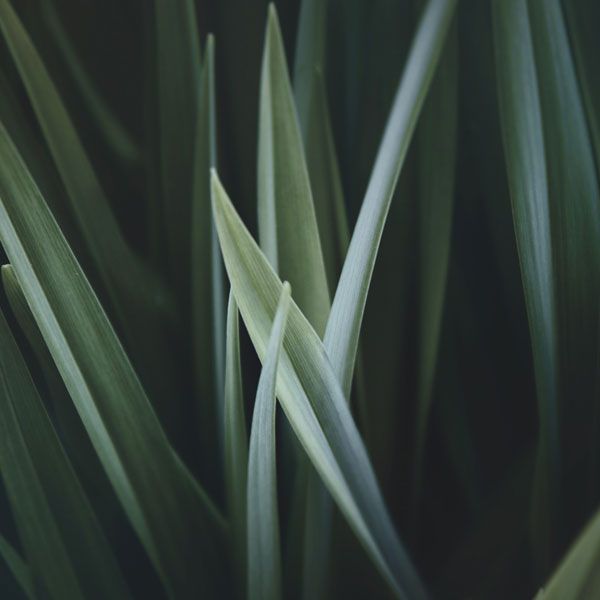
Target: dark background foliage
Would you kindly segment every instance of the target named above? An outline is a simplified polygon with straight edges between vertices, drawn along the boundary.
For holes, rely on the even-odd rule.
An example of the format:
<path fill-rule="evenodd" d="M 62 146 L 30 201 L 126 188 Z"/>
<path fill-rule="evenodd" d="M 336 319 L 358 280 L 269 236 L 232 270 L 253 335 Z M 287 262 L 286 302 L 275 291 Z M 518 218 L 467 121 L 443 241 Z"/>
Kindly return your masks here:
<path fill-rule="evenodd" d="M 415 421 L 419 261 L 414 147 L 410 152 L 391 209 L 369 297 L 363 329 L 363 353 L 368 395 L 368 428 L 363 433 L 392 516 L 424 580 L 440 598 L 530 598 L 549 573 L 534 566 L 528 532 L 534 448 L 537 434 L 536 401 L 530 343 L 499 126 L 490 6 L 487 0 L 462 0 L 457 19 L 459 46 L 459 121 L 454 210 L 448 278 L 430 432 L 427 443 L 423 489 L 417 519 L 410 503 Z M 57 0 L 52 3 L 81 61 L 101 96 L 142 150 L 142 160 L 132 164 L 121 161 L 110 148 L 69 70 L 48 21 L 47 2 L 24 0 L 15 5 L 61 93 L 128 239 L 159 271 L 163 266 L 149 239 L 149 198 L 156 193 L 157 101 L 154 72 L 153 3 L 148 0 Z M 350 221 L 356 218 L 395 90 L 415 27 L 417 11 L 409 0 L 331 0 L 329 11 L 327 43 L 327 92 Z M 219 172 L 245 223 L 256 232 L 256 156 L 259 76 L 267 3 L 260 0 L 198 0 L 198 24 L 203 43 L 208 32 L 216 34 Z M 161 597 L 160 584 L 104 481 L 90 494 L 139 598 Z M 388 593 L 342 519 L 336 519 L 332 597 L 383 597 Z M 0 41 L 0 118 L 20 120 L 28 128 L 60 194 L 61 185 L 4 41 Z M 171 440 L 216 498 L 222 498 L 220 475 L 206 466 L 212 458 L 201 456 L 194 430 L 184 417 L 170 432 Z M 590 515 L 598 497 L 566 493 L 552 557 L 556 562 Z M 297 0 L 276 1 L 290 66 L 293 60 L 299 5 Z M 180 401 L 193 394 L 189 339 L 182 333 L 163 352 L 177 355 L 183 382 Z M 251 399 L 260 368 L 248 340 L 244 339 L 244 377 Z M 70 240 L 101 298 L 105 292 L 75 233 Z M 7 501 L 0 495 L 0 529 L 17 543 Z M 572 452 L 562 483 L 568 491 L 571 480 L 581 480 L 576 452 Z M 17 594 L 4 565 L 0 565 L 0 593 L 5 599 Z M 600 24 L 600 9 L 591 2 L 571 0 L 588 13 L 590 21 Z M 600 38 L 589 36 L 586 42 L 598 55 Z M 67 232 L 75 229 L 65 213 L 62 224 Z M 36 365 L 23 339 L 19 338 L 31 365 Z M 179 306 L 182 323 L 186 321 L 184 301 Z M 577 446 L 576 434 L 565 444 Z"/>

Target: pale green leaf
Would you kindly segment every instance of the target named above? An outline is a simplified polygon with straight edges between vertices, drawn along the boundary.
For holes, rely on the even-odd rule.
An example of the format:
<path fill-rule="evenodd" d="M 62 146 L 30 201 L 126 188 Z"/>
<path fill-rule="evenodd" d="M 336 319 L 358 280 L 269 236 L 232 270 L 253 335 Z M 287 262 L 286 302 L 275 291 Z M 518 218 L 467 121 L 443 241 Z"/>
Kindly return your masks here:
<path fill-rule="evenodd" d="M 294 94 L 304 146 L 329 288 L 335 289 L 349 240 L 349 233 L 339 168 L 335 148 L 327 101 L 323 72 L 325 65 L 325 42 L 327 1 L 303 0 L 299 18 L 294 67 Z M 326 580 L 329 569 L 332 506 L 331 500 L 316 471 L 306 462 L 299 467 L 307 472 L 298 479 L 304 483 L 306 489 L 301 489 L 299 482 L 295 487 L 295 493 L 301 496 L 295 501 L 304 503 L 304 521 L 302 559 L 302 597 L 308 599 L 322 598 L 327 585 Z"/>
<path fill-rule="evenodd" d="M 263 366 L 257 390 L 251 429 L 248 466 L 247 520 L 248 534 L 248 597 L 252 600 L 276 600 L 282 597 L 281 582 L 281 557 L 277 491 L 275 427 L 276 403 L 276 385 L 279 362 L 290 304 L 291 294 L 290 285 L 286 282 L 283 286 L 264 359 Z"/>
<path fill-rule="evenodd" d="M 259 118 L 258 173 L 258 215 L 260 244 L 275 270 L 281 277 L 290 281 L 298 304 L 319 334 L 323 334 L 330 306 L 329 295 L 315 212 L 296 111 L 289 79 L 281 35 L 274 6 L 270 5 L 263 57 Z"/>
<path fill-rule="evenodd" d="M 45 410 L 26 365 L 4 317 L 0 312 L 0 468 L 21 540 L 34 575 L 39 577 L 50 598 L 128 598 L 129 594 L 115 559 Z"/>
<path fill-rule="evenodd" d="M 194 357 L 194 367 L 199 415 L 199 427 L 203 455 L 209 457 L 214 469 L 219 467 L 214 454 L 215 447 L 222 447 L 223 399 L 224 373 L 225 304 L 222 261 L 213 221 L 210 197 L 210 169 L 216 167 L 217 152 L 216 143 L 215 86 L 214 61 L 214 37 L 208 36 L 201 82 L 195 145 L 191 232 L 191 280 Z"/>
<path fill-rule="evenodd" d="M 236 558 L 236 565 L 239 582 L 245 582 L 246 546 L 246 519 L 247 505 L 246 501 L 248 456 L 248 439 L 246 426 L 240 353 L 239 328 L 239 312 L 233 295 L 230 291 L 227 318 L 226 353 L 224 403 L 224 447 L 225 481 L 228 511 L 231 529 L 231 537 L 234 547 L 233 551 Z"/>
<path fill-rule="evenodd" d="M 362 441 L 350 414 L 348 406 L 319 337 L 297 306 L 292 302 L 284 341 L 277 386 L 277 396 L 292 427 L 314 465 L 351 526 L 382 574 L 399 597 L 421 598 L 426 595 L 414 569 L 394 530 Z M 259 358 L 265 359 L 268 339 L 282 287 L 281 282 L 239 218 L 215 174 L 213 178 L 213 208 L 226 267 L 239 308 Z"/>
<path fill-rule="evenodd" d="M 171 595 L 185 597 L 189 594 L 214 588 L 225 566 L 220 547 L 223 533 L 220 518 L 171 448 L 142 387 L 98 300 L 4 129 L 0 126 L 0 240 L 14 269 L 27 301 L 103 466 L 125 511 Z"/>
<path fill-rule="evenodd" d="M 79 474 L 83 484 L 88 484 L 93 491 L 96 501 L 100 495 L 105 500 L 110 489 L 100 471 L 101 465 L 69 395 L 23 294 L 22 290 L 11 265 L 3 265 L 0 270 L 3 286 L 11 309 L 20 327 L 31 347 L 41 368 L 47 388 L 52 400 L 52 406 L 69 456 Z"/>
<path fill-rule="evenodd" d="M 365 196 L 350 244 L 333 302 L 325 336 L 325 345 L 334 370 L 338 375 L 345 397 L 349 396 L 364 309 L 379 245 L 394 190 L 425 98 L 439 59 L 456 4 L 456 0 L 429 0 L 426 6 L 413 41 L 406 66 L 397 91 Z"/>

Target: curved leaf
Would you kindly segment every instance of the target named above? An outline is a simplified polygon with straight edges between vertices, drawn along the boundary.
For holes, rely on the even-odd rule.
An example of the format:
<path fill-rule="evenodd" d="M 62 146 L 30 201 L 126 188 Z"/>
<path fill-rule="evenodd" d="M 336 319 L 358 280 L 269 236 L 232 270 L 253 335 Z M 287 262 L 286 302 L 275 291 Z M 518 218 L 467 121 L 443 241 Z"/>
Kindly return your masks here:
<path fill-rule="evenodd" d="M 501 124 L 508 178 L 513 210 L 513 217 L 529 323 L 539 408 L 540 431 L 533 514 L 538 549 L 545 554 L 549 551 L 550 528 L 554 522 L 549 513 L 556 489 L 558 451 L 556 321 L 548 187 L 540 103 L 527 5 L 517 0 L 496 0 L 493 4 L 493 21 Z M 540 555 L 540 560 L 547 563 L 548 557 Z"/>
<path fill-rule="evenodd" d="M 297 306 L 292 302 L 284 341 L 277 387 L 277 395 L 292 427 L 317 470 L 351 526 L 378 568 L 399 597 L 421 598 L 425 596 L 422 585 L 407 555 L 395 533 L 362 441 L 353 421 L 346 401 L 319 337 Z M 215 174 L 213 178 L 213 208 L 226 267 L 242 316 L 259 357 L 265 359 L 268 339 L 282 287 L 281 282 L 241 221 Z"/>
<path fill-rule="evenodd" d="M 361 324 L 372 274 L 385 222 L 397 180 L 413 134 L 419 114 L 444 45 L 457 0 L 429 0 L 418 27 L 390 114 L 365 196 L 353 234 L 335 295 L 324 340 L 332 366 L 341 383 L 344 394 L 348 398 L 356 358 Z"/>
<path fill-rule="evenodd" d="M 291 293 L 290 285 L 286 282 L 283 286 L 271 332 L 258 385 L 251 429 L 248 468 L 248 512 L 247 516 L 248 532 L 248 595 L 251 600 L 275 600 L 281 597 L 281 560 L 277 490 L 275 428 L 276 400 L 276 384 L 279 361 L 290 303 Z"/>
<path fill-rule="evenodd" d="M 115 559 L 45 410 L 26 365 L 4 317 L 0 312 L 0 468 L 20 536 L 34 576 L 39 578 L 51 598 L 130 598 Z"/>
<path fill-rule="evenodd" d="M 0 125 L 0 240 L 16 273 L 26 299 L 102 464 L 128 517 L 171 594 L 186 597 L 196 591 L 214 588 L 224 567 L 220 546 L 223 533 L 220 517 L 172 450 L 140 383 L 99 302 L 4 129 Z"/>

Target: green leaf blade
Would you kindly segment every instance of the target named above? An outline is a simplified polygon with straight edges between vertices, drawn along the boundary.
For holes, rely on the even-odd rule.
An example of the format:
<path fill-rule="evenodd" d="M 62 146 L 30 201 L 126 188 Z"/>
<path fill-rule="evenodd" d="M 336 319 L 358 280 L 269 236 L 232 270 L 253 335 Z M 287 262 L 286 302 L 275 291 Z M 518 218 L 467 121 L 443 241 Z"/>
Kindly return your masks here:
<path fill-rule="evenodd" d="M 514 225 L 529 323 L 538 400 L 540 427 L 533 514 L 533 529 L 541 563 L 547 562 L 550 548 L 550 529 L 554 521 L 550 515 L 554 506 L 558 473 L 557 356 L 555 288 L 555 277 L 553 265 L 550 210 L 541 109 L 527 5 L 511 0 L 493 2 L 493 22 L 501 125 L 508 179 L 512 203 Z"/>
<path fill-rule="evenodd" d="M 55 432 L 4 316 L 0 314 L 0 367 L 2 384 L 0 392 L 0 405 L 2 429 L 0 456 L 0 466 L 18 527 L 31 566 L 53 598 L 126 598 L 130 597 L 113 555 Z"/>
<path fill-rule="evenodd" d="M 289 284 L 284 282 L 273 325 L 257 390 L 250 439 L 248 470 L 248 595 L 251 600 L 276 600 L 282 597 L 281 582 L 281 555 L 278 510 L 277 490 L 275 428 L 276 400 L 276 384 L 279 361 L 290 303 L 291 291 Z"/>
<path fill-rule="evenodd" d="M 271 4 L 268 16 L 263 57 L 259 119 L 258 184 L 258 215 L 260 244 L 277 272 L 292 285 L 298 303 L 318 332 L 324 332 L 330 304 L 327 281 L 309 178 L 304 156 L 301 136 L 288 73 L 281 35 L 275 9 Z"/>
<path fill-rule="evenodd" d="M 356 358 L 361 324 L 376 257 L 394 189 L 415 128 L 418 117 L 442 50 L 457 0 L 429 0 L 416 33 L 404 73 L 400 82 L 357 222 L 350 243 L 334 299 L 324 341 L 334 370 L 338 374 L 344 393 L 348 398 Z"/>
<path fill-rule="evenodd" d="M 248 445 L 244 405 L 243 387 L 240 354 L 239 325 L 239 312 L 233 295 L 230 291 L 227 318 L 227 331 L 224 406 L 224 434 L 225 480 L 228 511 L 231 524 L 231 538 L 234 544 L 239 582 L 246 581 L 245 573 L 247 536 L 246 532 Z"/>
<path fill-rule="evenodd" d="M 292 427 L 334 498 L 373 560 L 397 595 L 407 594 L 416 598 L 426 597 L 422 585 L 393 529 L 364 446 L 350 414 L 348 406 L 319 337 L 297 306 L 292 302 L 284 342 L 277 387 L 277 395 Z M 239 218 L 215 174 L 213 178 L 213 207 L 225 264 L 240 311 L 259 357 L 264 361 L 269 336 L 282 284 Z"/>
<path fill-rule="evenodd" d="M 87 280 L 4 129 L 0 125 L 0 239 L 19 280 L 28 303 L 103 466 L 132 525 L 171 593 L 210 588 L 223 575 L 224 561 L 220 555 L 223 525 L 218 514 L 172 450 L 128 358 Z M 205 559 L 201 577 L 197 563 L 201 556 Z"/>

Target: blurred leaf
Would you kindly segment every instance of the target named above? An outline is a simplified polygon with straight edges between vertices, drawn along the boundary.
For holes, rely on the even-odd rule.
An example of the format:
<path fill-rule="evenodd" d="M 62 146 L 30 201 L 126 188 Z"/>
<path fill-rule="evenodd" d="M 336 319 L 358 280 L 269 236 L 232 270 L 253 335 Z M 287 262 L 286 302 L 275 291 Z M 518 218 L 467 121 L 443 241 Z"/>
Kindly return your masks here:
<path fill-rule="evenodd" d="M 397 91 L 360 213 L 352 237 L 333 303 L 325 337 L 325 345 L 334 370 L 340 380 L 344 394 L 348 398 L 355 363 L 361 324 L 370 282 L 384 225 L 398 177 L 412 137 L 420 111 L 437 65 L 456 4 L 456 0 L 429 0 L 426 7 L 414 39 L 405 70 Z"/>
<path fill-rule="evenodd" d="M 310 126 L 311 106 L 314 101 L 314 76 L 317 71 L 323 72 L 325 65 L 325 43 L 328 0 L 302 0 L 300 7 L 294 59 L 293 80 L 295 102 L 297 109 L 300 128 L 306 148 L 307 134 Z M 307 160 L 310 160 L 310 155 L 307 151 Z"/>
<path fill-rule="evenodd" d="M 319 334 L 323 334 L 329 310 L 329 295 L 314 206 L 295 107 L 288 75 L 282 39 L 274 7 L 269 8 L 263 60 L 259 120 L 258 177 L 258 212 L 260 244 L 273 267 L 282 278 L 289 280 L 299 305 Z"/>
<path fill-rule="evenodd" d="M 194 153 L 201 72 L 201 58 L 199 37 L 197 29 L 195 3 L 191 0 L 154 0 L 156 33 L 156 46 L 159 123 L 159 145 L 161 156 L 161 178 L 163 223 L 166 234 L 168 263 L 172 278 L 184 307 L 188 306 L 189 274 L 190 221 L 192 201 Z M 154 243 L 161 243 L 161 238 Z"/>
<path fill-rule="evenodd" d="M 128 598 L 129 594 L 114 557 L 48 417 L 23 358 L 2 314 L 0 314 L 0 374 L 1 378 L 0 399 L 0 467 L 20 536 L 34 574 L 39 577 L 51 598 Z"/>
<path fill-rule="evenodd" d="M 233 293 L 230 292 L 227 317 L 226 364 L 225 373 L 224 416 L 224 434 L 225 478 L 228 512 L 231 526 L 231 537 L 237 562 L 238 585 L 241 587 L 246 580 L 245 573 L 247 536 L 246 531 L 246 517 L 247 505 L 246 501 L 248 456 L 248 439 L 246 427 L 240 354 L 239 327 L 239 314 Z"/>
<path fill-rule="evenodd" d="M 26 597 L 32 600 L 35 598 L 34 584 L 29 566 L 23 560 L 17 552 L 4 537 L 0 535 L 0 554 L 8 566 L 11 572 L 20 586 Z"/>
<path fill-rule="evenodd" d="M 0 126 L 0 238 L 19 281 L 26 299 L 106 472 L 134 528 L 159 572 L 170 594 L 184 597 L 200 590 L 213 590 L 222 575 L 224 559 L 221 555 L 223 528 L 220 517 L 172 450 L 125 353 L 94 293 L 4 129 Z"/>
<path fill-rule="evenodd" d="M 279 360 L 289 310 L 291 293 L 290 286 L 286 281 L 283 286 L 269 339 L 257 390 L 251 429 L 248 468 L 248 597 L 252 600 L 274 600 L 282 597 L 281 582 L 281 560 L 277 490 L 275 427 L 276 401 L 275 393 Z"/>
<path fill-rule="evenodd" d="M 536 600 L 585 600 L 598 597 L 600 590 L 600 513 L 596 513 L 571 547 L 562 561 L 543 589 L 536 595 Z"/>
<path fill-rule="evenodd" d="M 443 56 L 438 67 L 428 96 L 425 102 L 417 131 L 419 192 L 418 216 L 419 234 L 419 267 L 418 378 L 416 436 L 414 467 L 416 476 L 414 493 L 417 506 L 421 490 L 423 465 L 434 384 L 442 319 L 444 307 L 451 238 L 457 146 L 458 96 L 458 40 L 455 26 L 448 35 Z"/>
<path fill-rule="evenodd" d="M 98 131 L 105 139 L 112 152 L 126 163 L 134 163 L 140 160 L 140 150 L 133 138 L 107 104 L 97 89 L 92 79 L 81 61 L 77 50 L 73 45 L 67 32 L 64 28 L 53 0 L 42 0 L 41 7 L 44 17 L 53 40 L 60 52 L 66 66 L 78 88 L 87 109 L 93 118 Z"/>
<path fill-rule="evenodd" d="M 549 560 L 550 530 L 557 483 L 558 453 L 556 326 L 553 262 L 548 189 L 541 111 L 527 5 L 519 0 L 496 0 L 493 4 L 494 34 L 501 124 L 516 236 L 529 323 L 538 399 L 538 417 L 540 421 L 538 456 L 532 513 L 532 522 L 538 558 L 542 565 Z"/>
<path fill-rule="evenodd" d="M 194 371 L 196 375 L 197 396 L 202 453 L 212 467 L 213 477 L 220 466 L 215 457 L 215 449 L 222 446 L 224 366 L 225 306 L 222 260 L 213 222 L 210 198 L 210 169 L 216 167 L 217 154 L 216 143 L 215 89 L 214 70 L 214 37 L 208 37 L 201 81 L 195 148 L 191 232 L 191 271 L 192 315 L 194 331 Z"/>
<path fill-rule="evenodd" d="M 593 150 L 566 29 L 559 0 L 529 0 L 529 7 L 543 119 L 551 221 L 553 260 L 555 276 L 560 366 L 561 405 L 569 408 L 561 412 L 561 429 L 587 439 L 591 452 L 600 450 L 597 440 L 600 431 L 593 418 L 599 414 L 596 385 L 598 358 L 598 313 L 600 305 L 600 199 Z M 582 487 L 572 493 L 582 501 L 586 490 Z M 565 452 L 571 447 L 563 444 Z"/>
<path fill-rule="evenodd" d="M 595 149 L 596 168 L 600 173 L 600 79 L 598 75 L 595 57 L 600 49 L 596 26 L 600 13 L 600 8 L 598 4 L 584 0 L 568 0 L 563 3 L 563 9 L 568 20 L 569 32 L 569 41 L 572 47 L 573 57 L 576 64 L 578 75 L 578 82 L 585 107 L 589 130 Z"/>
<path fill-rule="evenodd" d="M 298 438 L 351 526 L 388 583 L 399 597 L 420 598 L 426 596 L 422 585 L 407 555 L 395 533 L 362 441 L 350 414 L 348 406 L 319 337 L 297 306 L 292 303 L 284 341 L 284 352 L 281 359 L 277 390 L 278 398 Z M 279 279 L 239 218 L 215 174 L 213 178 L 213 207 L 226 268 L 244 321 L 259 357 L 264 361 L 268 338 L 282 286 Z"/>
<path fill-rule="evenodd" d="M 106 197 L 90 163 L 77 132 L 41 59 L 8 0 L 0 0 L 0 26 L 27 90 L 38 120 L 68 194 L 70 204 L 98 271 L 105 285 L 127 340 L 133 347 L 136 362 L 144 375 L 156 390 L 165 393 L 170 381 L 166 375 L 168 370 L 163 366 L 164 373 L 158 378 L 157 354 L 152 351 L 152 344 L 160 343 L 162 319 L 170 303 L 165 290 L 126 244 Z M 159 359 L 164 366 L 167 356 Z"/>

